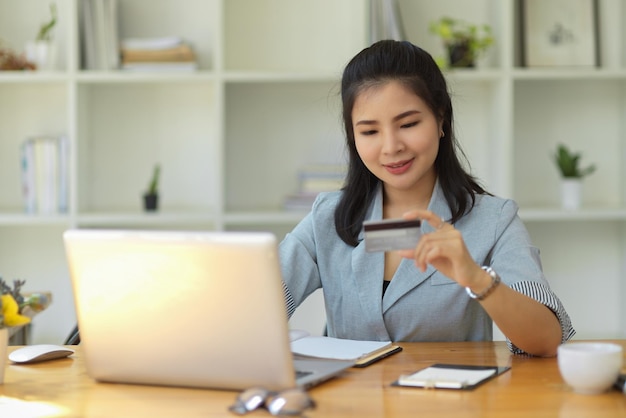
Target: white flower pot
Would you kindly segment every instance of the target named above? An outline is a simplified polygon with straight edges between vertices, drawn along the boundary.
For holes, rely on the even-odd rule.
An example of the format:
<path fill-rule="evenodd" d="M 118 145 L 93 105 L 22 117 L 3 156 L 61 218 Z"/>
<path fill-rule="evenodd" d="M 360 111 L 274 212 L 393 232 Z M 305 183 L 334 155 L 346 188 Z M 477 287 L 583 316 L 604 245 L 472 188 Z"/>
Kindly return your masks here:
<path fill-rule="evenodd" d="M 581 179 L 575 178 L 563 178 L 561 184 L 561 200 L 562 208 L 566 210 L 575 210 L 579 209 L 581 205 L 582 183 Z"/>
<path fill-rule="evenodd" d="M 36 65 L 37 70 L 46 71 L 51 71 L 56 69 L 56 48 L 54 43 L 45 41 L 30 41 L 26 43 L 25 50 L 26 59 Z"/>

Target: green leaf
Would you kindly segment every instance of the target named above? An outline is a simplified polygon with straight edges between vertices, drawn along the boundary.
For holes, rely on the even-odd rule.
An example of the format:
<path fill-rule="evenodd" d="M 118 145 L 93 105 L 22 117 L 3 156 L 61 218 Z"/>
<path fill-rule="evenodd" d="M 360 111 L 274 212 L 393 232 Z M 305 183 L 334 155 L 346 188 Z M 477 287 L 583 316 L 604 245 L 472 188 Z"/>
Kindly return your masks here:
<path fill-rule="evenodd" d="M 558 144 L 557 151 L 554 155 L 554 159 L 563 177 L 570 178 L 582 178 L 594 172 L 596 168 L 595 165 L 591 165 L 582 170 L 579 166 L 581 157 L 581 154 L 570 151 L 564 144 Z"/>
<path fill-rule="evenodd" d="M 151 195 L 158 194 L 158 189 L 160 173 L 160 166 L 161 165 L 157 164 L 154 167 L 153 172 L 148 188 L 147 194 Z"/>
<path fill-rule="evenodd" d="M 36 38 L 37 41 L 47 41 L 51 40 L 51 32 L 56 24 L 57 20 L 57 11 L 55 2 L 50 4 L 51 15 L 51 19 L 49 22 L 42 24 Z"/>

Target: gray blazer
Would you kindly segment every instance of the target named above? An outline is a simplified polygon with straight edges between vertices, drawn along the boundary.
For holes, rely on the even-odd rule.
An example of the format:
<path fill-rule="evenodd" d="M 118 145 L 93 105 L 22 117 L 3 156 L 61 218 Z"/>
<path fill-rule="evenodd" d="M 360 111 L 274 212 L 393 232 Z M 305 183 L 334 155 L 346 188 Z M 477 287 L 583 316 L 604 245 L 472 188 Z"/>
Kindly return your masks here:
<path fill-rule="evenodd" d="M 322 193 L 317 199 L 311 211 L 280 244 L 280 257 L 287 294 L 297 306 L 316 289 L 323 288 L 329 336 L 351 339 L 405 341 L 483 341 L 492 339 L 492 321 L 477 301 L 470 299 L 462 287 L 430 266 L 422 273 L 409 258 L 402 261 L 383 298 L 382 292 L 384 253 L 366 253 L 362 233 L 357 247 L 346 245 L 337 235 L 334 224 L 334 213 L 341 192 Z M 575 334 L 568 316 L 557 297 L 551 290 L 543 274 L 538 249 L 532 245 L 527 230 L 517 214 L 518 208 L 514 201 L 480 194 L 472 211 L 456 223 L 455 227 L 462 232 L 466 245 L 477 264 L 491 266 L 502 277 L 502 282 L 548 306 L 559 318 L 563 331 L 563 342 Z M 428 209 L 449 220 L 451 213 L 441 189 L 437 183 Z M 366 216 L 367 219 L 382 219 L 382 190 L 379 191 Z M 423 232 L 432 230 L 425 222 Z"/>

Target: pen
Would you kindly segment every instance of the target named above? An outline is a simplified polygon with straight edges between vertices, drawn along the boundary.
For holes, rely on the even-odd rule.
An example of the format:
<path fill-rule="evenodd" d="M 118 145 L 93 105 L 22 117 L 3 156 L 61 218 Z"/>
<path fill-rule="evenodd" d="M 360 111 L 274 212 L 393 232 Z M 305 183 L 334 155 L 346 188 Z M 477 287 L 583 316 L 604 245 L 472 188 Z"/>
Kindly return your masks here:
<path fill-rule="evenodd" d="M 624 393 L 626 393 L 626 374 L 619 374 L 618 378 L 614 384 L 614 388 L 615 388 Z"/>

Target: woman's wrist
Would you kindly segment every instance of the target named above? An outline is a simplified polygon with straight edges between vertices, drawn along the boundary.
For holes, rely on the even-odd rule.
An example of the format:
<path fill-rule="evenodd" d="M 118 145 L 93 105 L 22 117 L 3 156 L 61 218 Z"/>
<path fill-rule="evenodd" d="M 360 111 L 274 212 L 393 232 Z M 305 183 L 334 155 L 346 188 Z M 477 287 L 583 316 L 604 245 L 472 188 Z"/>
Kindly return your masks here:
<path fill-rule="evenodd" d="M 499 284 L 501 280 L 499 276 L 491 267 L 483 266 L 482 268 L 489 278 L 489 283 L 478 288 L 478 286 L 474 287 L 474 289 L 470 287 L 466 287 L 466 291 L 469 297 L 481 301 L 483 300 L 492 293 Z"/>

